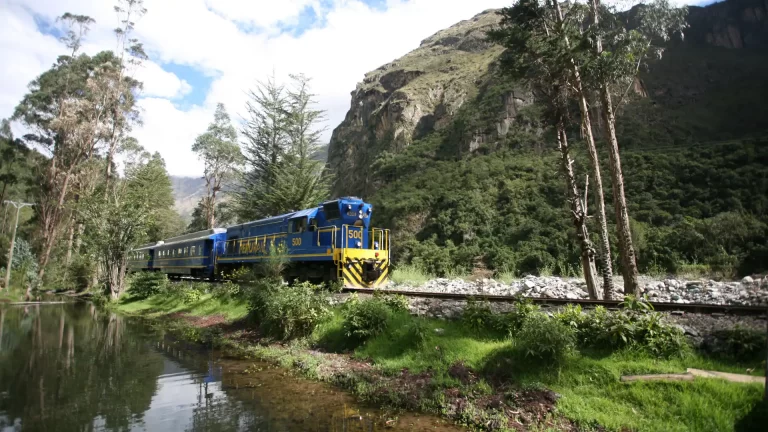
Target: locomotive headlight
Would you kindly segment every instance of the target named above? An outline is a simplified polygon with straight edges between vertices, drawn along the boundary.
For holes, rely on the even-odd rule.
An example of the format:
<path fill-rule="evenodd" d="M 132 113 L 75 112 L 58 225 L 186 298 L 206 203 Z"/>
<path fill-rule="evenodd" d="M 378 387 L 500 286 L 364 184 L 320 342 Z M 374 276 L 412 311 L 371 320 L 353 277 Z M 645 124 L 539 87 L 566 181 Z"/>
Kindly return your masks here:
<path fill-rule="evenodd" d="M 374 249 L 379 249 L 379 243 L 380 242 L 376 241 L 374 243 Z"/>
<path fill-rule="evenodd" d="M 357 241 L 356 244 L 357 247 L 361 247 L 362 245 L 361 241 Z"/>
<path fill-rule="evenodd" d="M 352 208 L 351 204 L 348 204 L 347 206 L 347 210 L 351 210 Z"/>

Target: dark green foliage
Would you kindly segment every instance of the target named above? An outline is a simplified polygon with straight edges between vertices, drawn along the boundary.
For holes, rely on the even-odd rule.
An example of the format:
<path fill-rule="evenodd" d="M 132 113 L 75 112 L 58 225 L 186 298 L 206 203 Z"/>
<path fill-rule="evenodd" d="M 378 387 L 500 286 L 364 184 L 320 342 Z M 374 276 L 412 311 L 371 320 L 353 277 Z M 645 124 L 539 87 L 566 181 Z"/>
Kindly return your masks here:
<path fill-rule="evenodd" d="M 393 312 L 390 306 L 382 300 L 376 299 L 369 300 L 349 302 L 344 311 L 344 331 L 348 337 L 353 337 L 360 340 L 364 340 L 382 333 L 387 328 L 389 320 Z"/>
<path fill-rule="evenodd" d="M 377 291 L 374 295 L 375 297 L 380 299 L 385 304 L 393 311 L 398 312 L 408 312 L 410 302 L 406 296 L 397 294 L 398 295 L 383 295 Z"/>
<path fill-rule="evenodd" d="M 399 155 L 381 161 L 377 168 L 389 180 L 371 199 L 377 210 L 376 223 L 394 230 L 395 261 L 420 264 L 426 271 L 439 275 L 449 274 L 457 269 L 471 270 L 479 259 L 489 268 L 510 270 L 519 275 L 535 274 L 546 268 L 559 275 L 577 275 L 578 253 L 569 238 L 571 228 L 562 198 L 563 190 L 554 153 L 508 149 L 457 161 L 433 158 L 441 138 L 431 137 L 415 143 Z M 703 265 L 707 270 L 730 276 L 763 271 L 768 259 L 768 140 L 703 145 L 699 148 L 657 149 L 626 151 L 623 158 L 630 212 L 636 218 L 632 226 L 640 271 L 677 273 L 692 264 Z M 586 156 L 576 154 L 576 164 L 586 164 Z M 610 186 L 606 185 L 607 199 L 610 203 Z M 606 213 L 614 214 L 610 205 Z"/>
<path fill-rule="evenodd" d="M 263 331 L 272 336 L 284 340 L 309 335 L 319 323 L 330 316 L 330 306 L 326 297 L 319 288 L 307 282 L 284 286 L 281 280 L 265 278 L 257 282 L 254 286 L 250 287 L 249 298 L 250 309 Z"/>
<path fill-rule="evenodd" d="M 765 332 L 737 326 L 731 329 L 717 330 L 707 337 L 702 345 L 702 349 L 707 353 L 718 357 L 743 361 L 759 361 L 765 359 L 766 341 L 767 336 Z"/>
<path fill-rule="evenodd" d="M 642 350 L 653 356 L 666 358 L 685 355 L 688 351 L 688 345 L 682 330 L 663 321 L 662 315 L 658 313 L 627 310 L 609 313 L 603 307 L 599 307 L 585 315 L 577 317 L 574 310 L 556 315 L 557 319 L 565 325 L 575 326 L 579 345 L 583 347 L 599 350 L 615 350 L 627 348 Z"/>
<path fill-rule="evenodd" d="M 495 317 L 487 302 L 478 301 L 470 297 L 461 317 L 461 318 L 467 327 L 478 333 L 484 332 L 495 327 Z"/>
<path fill-rule="evenodd" d="M 532 303 L 530 299 L 519 299 L 513 310 L 507 313 L 499 313 L 495 314 L 491 311 L 490 304 L 486 302 L 469 299 L 462 316 L 462 320 L 469 328 L 478 333 L 489 335 L 500 335 L 503 337 L 514 337 L 519 331 L 528 317 L 539 312 L 539 306 Z"/>
<path fill-rule="evenodd" d="M 130 292 L 131 296 L 137 299 L 143 299 L 161 293 L 167 292 L 169 288 L 169 282 L 166 275 L 160 272 L 139 272 L 132 275 L 128 278 L 128 291 Z"/>
<path fill-rule="evenodd" d="M 214 285 L 211 290 L 211 293 L 214 298 L 221 299 L 233 299 L 239 297 L 243 291 L 240 285 L 236 283 L 231 280 L 227 280 L 219 284 Z"/>
<path fill-rule="evenodd" d="M 528 315 L 516 337 L 516 348 L 522 351 L 527 356 L 549 363 L 560 363 L 574 348 L 576 343 L 575 330 L 558 320 L 541 313 Z"/>

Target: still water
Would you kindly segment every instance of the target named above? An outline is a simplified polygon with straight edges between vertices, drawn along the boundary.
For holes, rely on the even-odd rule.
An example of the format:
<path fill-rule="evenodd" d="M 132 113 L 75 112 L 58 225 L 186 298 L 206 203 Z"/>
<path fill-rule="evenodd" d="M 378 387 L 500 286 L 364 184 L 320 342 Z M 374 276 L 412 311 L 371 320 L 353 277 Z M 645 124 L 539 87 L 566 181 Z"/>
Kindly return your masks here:
<path fill-rule="evenodd" d="M 350 431 L 456 431 L 461 430 L 434 417 L 387 413 L 373 408 L 357 406 L 350 396 L 327 385 L 298 378 L 267 364 L 223 358 L 218 352 L 186 347 L 165 339 L 139 320 L 100 311 L 88 304 L 72 304 L 11 306 L 0 303 L 0 431 Z"/>

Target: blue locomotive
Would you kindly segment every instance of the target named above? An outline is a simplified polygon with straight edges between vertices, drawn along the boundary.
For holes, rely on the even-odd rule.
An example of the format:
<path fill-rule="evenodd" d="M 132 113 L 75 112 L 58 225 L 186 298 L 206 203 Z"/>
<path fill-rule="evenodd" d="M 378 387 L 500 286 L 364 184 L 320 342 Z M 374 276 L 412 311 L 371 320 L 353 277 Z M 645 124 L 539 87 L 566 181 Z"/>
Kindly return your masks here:
<path fill-rule="evenodd" d="M 284 257 L 288 264 L 284 276 L 289 280 L 308 280 L 314 282 L 341 281 L 345 287 L 370 288 L 379 287 L 388 281 L 390 255 L 389 230 L 374 228 L 370 223 L 373 206 L 355 197 L 344 197 L 322 203 L 317 207 L 223 228 L 212 229 L 184 235 L 142 246 L 131 251 L 129 258 L 129 271 L 159 271 L 174 277 L 188 277 L 212 279 L 240 268 L 255 265 L 269 257 L 271 251 Z"/>

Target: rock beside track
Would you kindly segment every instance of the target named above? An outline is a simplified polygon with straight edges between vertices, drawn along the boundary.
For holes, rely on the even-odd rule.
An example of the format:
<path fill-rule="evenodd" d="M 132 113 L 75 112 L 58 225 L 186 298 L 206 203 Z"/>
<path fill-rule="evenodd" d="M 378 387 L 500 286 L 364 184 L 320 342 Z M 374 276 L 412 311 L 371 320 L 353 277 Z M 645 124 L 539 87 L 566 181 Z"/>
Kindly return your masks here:
<path fill-rule="evenodd" d="M 692 303 L 728 305 L 768 305 L 768 276 L 763 277 L 745 277 L 741 281 L 681 280 L 669 278 L 661 280 L 645 277 L 641 277 L 642 292 L 652 301 L 684 304 Z M 391 284 L 387 289 L 415 291 L 483 295 L 494 295 L 575 299 L 583 299 L 588 298 L 585 281 L 581 279 L 557 277 L 526 276 L 522 279 L 506 283 L 490 279 L 482 279 L 471 281 L 460 279 L 435 279 L 419 286 L 408 284 Z M 614 281 L 614 299 L 621 299 L 623 295 L 621 278 Z"/>

